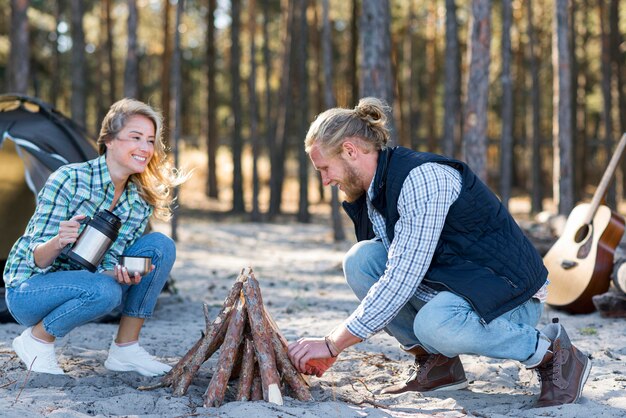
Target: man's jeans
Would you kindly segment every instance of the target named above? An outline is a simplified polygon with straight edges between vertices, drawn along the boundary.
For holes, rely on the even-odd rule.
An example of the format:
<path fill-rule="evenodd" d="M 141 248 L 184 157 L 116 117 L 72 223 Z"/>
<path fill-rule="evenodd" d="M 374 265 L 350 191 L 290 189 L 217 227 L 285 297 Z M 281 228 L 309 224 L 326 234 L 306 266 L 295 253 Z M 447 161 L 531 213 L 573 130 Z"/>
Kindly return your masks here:
<path fill-rule="evenodd" d="M 149 318 L 152 314 L 158 297 L 168 277 L 175 260 L 176 252 L 174 242 L 168 237 L 160 233 L 150 233 L 141 237 L 125 251 L 125 255 L 151 257 L 155 269 L 143 277 L 138 285 L 122 285 L 110 276 L 85 270 L 59 271 L 35 275 L 25 281 L 21 285 L 6 290 L 7 307 L 18 323 L 27 326 L 32 326 L 43 320 L 44 329 L 50 334 L 56 337 L 63 337 L 74 328 L 107 314 L 123 303 L 122 315 L 140 318 Z"/>
<path fill-rule="evenodd" d="M 539 320 L 544 306 L 539 300 L 532 298 L 525 303 L 509 311 L 487 324 L 482 323 L 481 319 L 466 300 L 450 292 L 443 291 L 426 303 L 413 296 L 384 330 L 396 338 L 404 349 L 409 349 L 417 345 L 421 346 L 431 353 L 440 353 L 448 357 L 453 357 L 460 354 L 472 354 L 490 357 L 517 360 L 529 367 L 538 365 L 550 343 L 547 337 L 539 338 L 541 334 L 534 328 Z M 381 241 L 360 241 L 347 253 L 343 264 L 344 272 L 347 282 L 359 300 L 363 299 L 372 285 L 384 274 L 387 258 L 387 252 Z"/>

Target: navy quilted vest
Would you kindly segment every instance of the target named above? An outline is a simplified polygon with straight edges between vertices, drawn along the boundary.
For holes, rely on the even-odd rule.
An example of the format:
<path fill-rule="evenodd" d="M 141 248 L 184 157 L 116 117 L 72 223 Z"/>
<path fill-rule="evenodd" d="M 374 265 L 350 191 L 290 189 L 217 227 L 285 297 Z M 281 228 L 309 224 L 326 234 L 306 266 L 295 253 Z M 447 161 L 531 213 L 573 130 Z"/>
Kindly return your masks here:
<path fill-rule="evenodd" d="M 542 287 L 548 275 L 540 256 L 510 214 L 491 191 L 469 168 L 465 163 L 434 154 L 417 152 L 401 147 L 394 147 L 380 151 L 377 169 L 374 179 L 374 197 L 371 204 L 385 217 L 388 238 L 393 241 L 395 224 L 399 218 L 397 202 L 404 180 L 415 167 L 428 162 L 446 164 L 458 170 L 462 178 L 462 188 L 459 196 L 450 208 L 430 266 L 424 280 L 432 288 L 451 291 L 467 300 L 484 321 L 488 322 L 528 300 Z M 358 240 L 370 239 L 374 236 L 365 201 L 365 195 L 353 203 L 344 202 L 344 208 L 353 221 Z"/>

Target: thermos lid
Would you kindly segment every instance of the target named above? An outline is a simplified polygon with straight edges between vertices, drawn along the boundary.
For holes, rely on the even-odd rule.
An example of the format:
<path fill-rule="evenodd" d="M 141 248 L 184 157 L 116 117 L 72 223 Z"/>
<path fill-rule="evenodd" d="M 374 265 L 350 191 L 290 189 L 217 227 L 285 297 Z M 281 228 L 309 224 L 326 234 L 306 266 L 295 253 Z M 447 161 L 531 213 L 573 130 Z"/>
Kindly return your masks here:
<path fill-rule="evenodd" d="M 94 216 L 94 220 L 98 219 L 104 222 L 114 229 L 117 233 L 121 226 L 121 219 L 110 211 L 108 210 L 103 210 L 98 212 Z"/>

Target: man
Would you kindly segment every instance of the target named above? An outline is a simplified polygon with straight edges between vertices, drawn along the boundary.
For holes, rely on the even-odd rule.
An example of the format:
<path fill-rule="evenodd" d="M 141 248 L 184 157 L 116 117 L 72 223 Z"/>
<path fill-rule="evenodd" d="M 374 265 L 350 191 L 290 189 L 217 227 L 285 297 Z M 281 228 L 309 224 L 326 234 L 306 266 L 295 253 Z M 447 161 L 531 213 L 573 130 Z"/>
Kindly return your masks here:
<path fill-rule="evenodd" d="M 415 368 L 407 381 L 384 389 L 383 393 L 462 389 L 468 385 L 459 354 L 471 354 L 519 361 L 528 368 L 537 370 L 541 378 L 541 393 L 537 406 L 548 406 L 577 402 L 591 367 L 589 359 L 572 345 L 563 327 L 556 321 L 540 331 L 534 328 L 540 318 L 546 296 L 547 272 L 538 253 L 497 198 L 464 163 L 434 154 L 416 152 L 400 147 L 389 148 L 384 103 L 374 98 L 365 98 L 353 109 L 333 108 L 319 115 L 310 127 L 305 140 L 306 150 L 326 185 L 337 185 L 348 196 L 344 206 L 354 223 L 358 242 L 346 255 L 343 266 L 346 280 L 362 303 L 349 318 L 325 337 L 301 339 L 289 346 L 289 355 L 300 372 L 321 375 L 342 351 L 384 329 L 398 340 L 402 349 L 415 356 Z"/>

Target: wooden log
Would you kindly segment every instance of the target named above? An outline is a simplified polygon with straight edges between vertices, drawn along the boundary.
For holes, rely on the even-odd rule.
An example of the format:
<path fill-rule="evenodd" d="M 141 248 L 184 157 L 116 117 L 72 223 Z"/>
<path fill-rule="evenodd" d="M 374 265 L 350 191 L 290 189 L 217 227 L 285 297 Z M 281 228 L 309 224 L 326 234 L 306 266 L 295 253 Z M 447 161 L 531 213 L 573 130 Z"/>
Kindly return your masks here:
<path fill-rule="evenodd" d="M 253 377 L 251 392 L 250 397 L 252 401 L 263 400 L 263 394 L 262 381 L 260 375 L 260 371 L 259 367 L 258 362 L 255 362 L 254 373 L 254 379 Z"/>
<path fill-rule="evenodd" d="M 233 317 L 228 327 L 221 349 L 216 371 L 215 371 L 204 395 L 204 407 L 219 407 L 223 401 L 230 376 L 238 350 L 243 338 L 243 331 L 247 317 L 245 299 L 242 297 L 238 303 Z"/>
<path fill-rule="evenodd" d="M 162 379 L 171 381 L 174 396 L 181 396 L 185 395 L 196 373 L 201 366 L 221 345 L 233 312 L 233 305 L 239 299 L 243 285 L 243 281 L 247 278 L 242 272 L 233 285 L 229 293 L 225 299 L 221 310 L 211 325 L 207 325 L 205 335 L 193 352 L 188 357 L 187 355 Z"/>
<path fill-rule="evenodd" d="M 269 328 L 265 316 L 260 288 L 258 283 L 251 273 L 249 274 L 243 286 L 243 292 L 246 299 L 248 310 L 248 315 L 258 362 L 263 389 L 264 399 L 269 402 L 279 405 L 283 404 L 282 396 L 280 390 L 280 378 L 276 366 L 276 361 L 273 347 L 271 342 Z"/>
<path fill-rule="evenodd" d="M 313 399 L 309 389 L 307 383 L 291 362 L 285 349 L 280 341 L 280 339 L 276 333 L 271 329 L 271 339 L 275 355 L 277 367 L 286 383 L 288 384 L 296 398 L 301 401 L 312 401 Z"/>
<path fill-rule="evenodd" d="M 254 347 L 252 337 L 248 335 L 244 339 L 244 348 L 241 368 L 236 399 L 239 401 L 246 401 L 250 400 L 252 384 L 254 376 L 255 362 L 255 358 Z"/>

